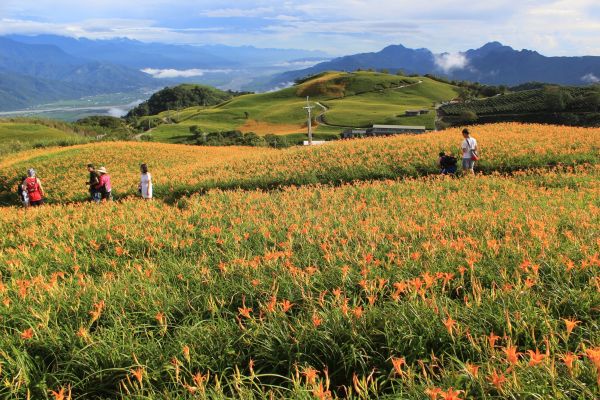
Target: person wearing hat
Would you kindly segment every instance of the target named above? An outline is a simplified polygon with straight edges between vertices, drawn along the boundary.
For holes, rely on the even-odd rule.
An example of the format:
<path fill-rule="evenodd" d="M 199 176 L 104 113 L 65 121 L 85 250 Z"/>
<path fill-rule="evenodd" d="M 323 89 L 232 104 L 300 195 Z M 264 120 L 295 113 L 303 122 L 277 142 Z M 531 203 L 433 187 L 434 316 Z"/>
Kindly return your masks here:
<path fill-rule="evenodd" d="M 95 201 L 99 202 L 101 200 L 112 200 L 112 189 L 110 177 L 107 172 L 106 168 L 102 165 L 97 171 L 99 175 L 99 183 L 94 187 L 100 194 L 100 199 Z"/>
<path fill-rule="evenodd" d="M 27 177 L 23 183 L 22 186 L 23 191 L 27 192 L 27 195 L 29 199 L 29 205 L 33 207 L 39 206 L 43 204 L 44 191 L 41 182 L 37 177 L 34 169 L 30 168 L 27 173 Z"/>
<path fill-rule="evenodd" d="M 94 164 L 88 164 L 87 169 L 89 173 L 89 181 L 85 183 L 89 186 L 90 201 L 100 201 L 101 197 L 99 192 L 95 188 L 99 183 L 99 175 L 95 168 Z"/>

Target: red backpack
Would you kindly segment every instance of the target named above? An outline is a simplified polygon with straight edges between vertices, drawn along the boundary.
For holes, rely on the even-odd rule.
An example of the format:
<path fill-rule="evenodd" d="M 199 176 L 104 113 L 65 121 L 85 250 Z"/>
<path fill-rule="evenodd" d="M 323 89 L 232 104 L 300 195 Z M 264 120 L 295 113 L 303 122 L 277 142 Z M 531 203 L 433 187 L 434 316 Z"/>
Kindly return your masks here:
<path fill-rule="evenodd" d="M 38 179 L 34 177 L 28 177 L 25 182 L 26 187 L 29 197 L 30 201 L 39 201 L 42 199 L 42 195 L 40 190 L 40 186 L 38 182 Z"/>

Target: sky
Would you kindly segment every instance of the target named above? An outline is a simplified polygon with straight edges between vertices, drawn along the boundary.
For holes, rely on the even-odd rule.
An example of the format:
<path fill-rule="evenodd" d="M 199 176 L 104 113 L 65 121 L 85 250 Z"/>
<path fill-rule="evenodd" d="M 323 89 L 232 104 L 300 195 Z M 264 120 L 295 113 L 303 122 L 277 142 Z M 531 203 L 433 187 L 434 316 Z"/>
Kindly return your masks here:
<path fill-rule="evenodd" d="M 379 50 L 390 44 L 401 44 L 413 48 L 427 48 L 435 52 L 457 52 L 479 47 L 489 41 L 498 41 L 518 49 L 532 49 L 549 56 L 600 55 L 600 0 L 488 0 L 477 2 L 470 0 L 431 0 L 427 1 L 383 0 L 362 1 L 356 0 L 234 0 L 207 1 L 198 0 L 0 0 L 0 34 L 55 34 L 96 39 L 123 37 L 144 41 L 189 44 L 253 45 L 257 47 L 294 48 L 324 51 L 334 56 Z"/>

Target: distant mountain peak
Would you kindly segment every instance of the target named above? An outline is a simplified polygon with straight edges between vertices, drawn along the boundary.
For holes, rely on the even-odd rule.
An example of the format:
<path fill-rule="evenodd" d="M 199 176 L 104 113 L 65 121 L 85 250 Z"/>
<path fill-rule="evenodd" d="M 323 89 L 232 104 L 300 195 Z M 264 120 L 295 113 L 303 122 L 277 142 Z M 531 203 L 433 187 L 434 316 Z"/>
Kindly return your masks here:
<path fill-rule="evenodd" d="M 505 47 L 509 47 L 502 44 L 501 42 L 497 41 L 487 42 L 483 47 L 482 45 L 481 49 L 486 49 L 493 50 L 500 49 Z"/>

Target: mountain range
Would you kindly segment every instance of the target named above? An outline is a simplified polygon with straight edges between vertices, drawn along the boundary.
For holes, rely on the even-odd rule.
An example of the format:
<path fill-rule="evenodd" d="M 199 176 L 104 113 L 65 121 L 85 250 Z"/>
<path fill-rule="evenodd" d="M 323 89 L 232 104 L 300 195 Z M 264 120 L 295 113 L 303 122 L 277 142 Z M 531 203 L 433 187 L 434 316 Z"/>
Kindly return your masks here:
<path fill-rule="evenodd" d="M 163 87 L 185 82 L 207 84 L 223 89 L 263 91 L 284 87 L 298 79 L 326 71 L 353 71 L 359 69 L 381 69 L 408 74 L 431 74 L 451 79 L 510 86 L 532 81 L 571 85 L 583 85 L 600 82 L 600 57 L 548 57 L 531 50 L 517 50 L 497 42 L 491 42 L 479 48 L 457 53 L 435 53 L 425 48 L 413 49 L 400 45 L 391 45 L 378 52 L 356 54 L 332 59 L 321 51 L 257 48 L 250 46 L 235 47 L 222 45 L 180 45 L 142 42 L 124 38 L 97 40 L 50 35 L 9 35 L 0 38 L 0 111 L 14 110 L 58 100 L 74 99 L 100 94 L 144 91 L 151 92 Z"/>
<path fill-rule="evenodd" d="M 323 52 L 288 49 L 262 49 L 249 46 L 233 47 L 220 45 L 200 46 L 147 43 L 123 38 L 104 40 L 79 39 L 54 35 L 25 36 L 21 35 L 0 36 L 0 111 L 9 111 L 58 100 L 73 99 L 100 94 L 129 92 L 143 89 L 149 91 L 182 82 L 204 82 L 225 87 L 245 84 L 257 75 L 284 71 L 298 65 L 314 64 L 328 58 Z"/>
<path fill-rule="evenodd" d="M 431 74 L 457 80 L 464 80 L 494 85 L 516 85 L 533 81 L 570 85 L 582 85 L 600 82 L 600 56 L 574 57 L 548 57 L 531 50 L 517 50 L 497 42 L 490 42 L 480 48 L 457 53 L 445 53 L 437 54 L 427 49 L 412 49 L 399 45 L 389 46 L 378 52 L 357 54 L 338 58 L 304 69 L 287 72 L 273 76 L 266 86 L 276 86 L 325 71 L 353 71 L 359 69 L 386 69 L 392 72 L 401 71 L 408 74 Z"/>

